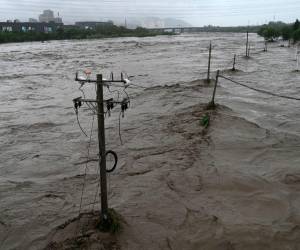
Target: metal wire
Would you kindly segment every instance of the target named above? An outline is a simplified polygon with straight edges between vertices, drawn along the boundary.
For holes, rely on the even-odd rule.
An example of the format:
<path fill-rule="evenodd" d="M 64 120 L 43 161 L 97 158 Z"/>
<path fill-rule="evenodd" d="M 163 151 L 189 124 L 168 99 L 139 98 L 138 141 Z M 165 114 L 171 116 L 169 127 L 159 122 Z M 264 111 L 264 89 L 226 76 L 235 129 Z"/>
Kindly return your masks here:
<path fill-rule="evenodd" d="M 80 205 L 78 215 L 79 218 L 81 212 L 83 200 L 83 196 L 86 184 L 86 178 L 88 165 L 90 154 L 90 149 L 92 138 L 94 122 L 95 116 L 93 116 L 91 129 L 90 134 L 89 140 L 87 148 L 87 159 L 85 167 L 84 180 L 82 188 L 81 196 L 80 201 Z M 79 220 L 78 221 L 76 231 L 76 235 L 78 234 Z"/>
<path fill-rule="evenodd" d="M 120 91 L 116 90 L 110 90 L 109 86 L 107 86 L 108 91 L 112 94 L 115 92 L 117 92 L 118 96 L 117 101 L 119 101 L 120 93 Z"/>
<path fill-rule="evenodd" d="M 127 92 L 126 91 L 126 86 L 123 90 L 124 93 L 126 94 L 129 106 L 130 108 L 130 98 Z"/>
<path fill-rule="evenodd" d="M 119 137 L 121 145 L 123 145 L 122 137 L 121 132 L 121 121 L 122 109 L 119 114 Z"/>
<path fill-rule="evenodd" d="M 137 88 L 146 89 L 148 88 L 141 86 L 140 86 L 136 84 L 130 83 L 130 86 L 128 87 L 133 86 Z"/>
<path fill-rule="evenodd" d="M 89 136 L 87 134 L 82 127 L 80 121 L 79 120 L 78 109 L 77 111 L 74 107 L 75 111 L 75 112 L 77 120 L 78 125 L 83 134 L 87 137 Z"/>
<path fill-rule="evenodd" d="M 219 77 L 227 80 L 234 83 L 247 88 L 261 93 L 277 97 L 288 99 L 300 101 L 300 98 L 294 97 L 278 94 L 264 90 L 258 89 L 247 85 L 236 81 L 222 75 L 219 75 Z"/>

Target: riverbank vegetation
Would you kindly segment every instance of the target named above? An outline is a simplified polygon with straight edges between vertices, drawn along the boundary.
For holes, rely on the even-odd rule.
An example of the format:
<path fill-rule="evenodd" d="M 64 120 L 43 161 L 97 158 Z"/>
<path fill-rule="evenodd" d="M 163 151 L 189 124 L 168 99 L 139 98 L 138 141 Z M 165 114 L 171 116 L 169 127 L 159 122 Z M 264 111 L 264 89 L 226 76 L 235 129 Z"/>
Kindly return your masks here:
<path fill-rule="evenodd" d="M 284 40 L 288 41 L 292 41 L 296 43 L 300 41 L 300 23 L 298 19 L 292 24 L 288 24 L 281 22 L 270 22 L 269 24 L 265 25 L 262 26 L 257 33 L 261 36 L 265 38 L 266 41 L 274 41 L 278 39 L 280 36 Z"/>
<path fill-rule="evenodd" d="M 0 32 L 0 43 L 22 42 L 37 41 L 62 40 L 81 39 L 97 39 L 102 38 L 125 37 L 142 37 L 162 35 L 168 35 L 173 34 L 168 32 L 152 32 L 144 28 L 139 27 L 135 29 L 128 29 L 123 27 L 112 25 L 107 27 L 99 26 L 94 29 L 83 29 L 78 27 L 66 28 L 59 28 L 57 31 L 49 33 L 36 32 L 32 31 L 26 32 Z"/>

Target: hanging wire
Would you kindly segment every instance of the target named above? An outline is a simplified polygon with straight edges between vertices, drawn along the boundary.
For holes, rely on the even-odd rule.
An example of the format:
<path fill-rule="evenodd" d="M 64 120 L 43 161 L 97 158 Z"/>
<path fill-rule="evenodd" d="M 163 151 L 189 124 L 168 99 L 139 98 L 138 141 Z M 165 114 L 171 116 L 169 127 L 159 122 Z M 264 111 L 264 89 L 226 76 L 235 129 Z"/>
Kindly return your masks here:
<path fill-rule="evenodd" d="M 121 145 L 123 145 L 122 137 L 121 132 L 121 116 L 123 112 L 122 113 L 122 109 L 119 114 L 119 128 L 118 126 L 119 130 L 119 137 Z"/>
<path fill-rule="evenodd" d="M 87 137 L 88 137 L 87 133 L 86 133 L 81 125 L 80 121 L 79 120 L 78 110 L 77 110 L 74 108 L 77 120 L 78 125 L 83 134 Z"/>
<path fill-rule="evenodd" d="M 261 93 L 273 96 L 287 99 L 296 100 L 300 101 L 300 98 L 294 97 L 278 94 L 264 90 L 258 89 L 247 85 L 243 83 L 238 82 L 222 75 L 219 75 L 219 77 L 220 77 L 234 83 L 247 88 Z"/>
<path fill-rule="evenodd" d="M 117 101 L 119 101 L 120 93 L 120 91 L 116 90 L 110 90 L 110 86 L 107 86 L 108 91 L 109 91 L 112 95 L 115 91 L 118 95 Z"/>
<path fill-rule="evenodd" d="M 131 84 L 127 87 L 133 86 L 137 88 L 146 89 L 148 88 L 146 87 L 140 86 L 136 84 L 130 83 Z"/>
<path fill-rule="evenodd" d="M 87 160 L 85 165 L 84 180 L 81 192 L 80 205 L 78 214 L 78 218 L 80 217 L 82 206 L 83 200 L 83 196 L 86 184 L 86 178 L 88 166 L 88 164 L 90 156 L 90 148 L 92 139 L 93 129 L 95 117 L 93 114 L 92 124 L 90 133 L 89 140 L 87 148 Z M 77 223 L 76 230 L 76 236 L 78 233 L 78 231 L 80 219 L 79 218 Z"/>
<path fill-rule="evenodd" d="M 123 90 L 124 93 L 126 94 L 129 106 L 130 108 L 130 97 L 127 92 L 126 90 L 126 86 Z"/>
<path fill-rule="evenodd" d="M 93 104 L 87 102 L 86 104 L 88 107 L 93 113 L 94 114 L 96 114 L 96 107 L 92 105 Z M 86 99 L 86 96 L 84 90 L 82 89 L 84 85 L 84 83 L 81 83 L 81 85 L 78 89 L 83 95 L 84 99 Z"/>

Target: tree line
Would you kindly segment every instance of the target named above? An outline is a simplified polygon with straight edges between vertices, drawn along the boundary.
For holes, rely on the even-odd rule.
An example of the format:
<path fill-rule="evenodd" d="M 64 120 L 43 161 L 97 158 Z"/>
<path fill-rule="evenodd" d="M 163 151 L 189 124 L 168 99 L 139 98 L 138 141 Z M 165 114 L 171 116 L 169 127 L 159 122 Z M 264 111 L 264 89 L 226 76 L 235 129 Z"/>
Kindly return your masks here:
<path fill-rule="evenodd" d="M 300 23 L 298 19 L 294 22 L 296 23 L 288 24 L 281 22 L 270 22 L 269 24 L 261 26 L 261 27 L 257 33 L 261 36 L 265 38 L 266 41 L 274 41 L 281 37 L 283 40 L 291 42 L 296 43 L 300 40 Z"/>
<path fill-rule="evenodd" d="M 110 25 L 108 26 L 98 26 L 94 29 L 83 29 L 78 27 L 68 28 L 63 27 L 56 30 L 55 32 L 47 33 L 30 31 L 26 32 L 11 32 L 7 31 L 3 32 L 0 32 L 0 43 L 22 42 L 37 41 L 62 40 L 77 39 L 97 39 L 101 38 L 122 37 L 141 37 L 161 35 L 168 35 L 172 33 L 160 32 L 152 32 L 144 28 L 140 27 L 133 29 L 128 29 L 122 26 Z"/>

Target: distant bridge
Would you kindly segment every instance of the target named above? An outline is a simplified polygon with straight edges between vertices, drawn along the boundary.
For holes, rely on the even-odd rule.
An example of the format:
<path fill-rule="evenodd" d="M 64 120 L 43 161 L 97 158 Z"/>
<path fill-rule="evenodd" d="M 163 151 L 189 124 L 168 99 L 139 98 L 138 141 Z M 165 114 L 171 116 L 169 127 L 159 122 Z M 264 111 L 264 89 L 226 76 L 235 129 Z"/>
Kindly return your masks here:
<path fill-rule="evenodd" d="M 165 32 L 180 33 L 184 33 L 199 32 L 203 32 L 204 30 L 204 28 L 202 27 L 169 27 L 165 28 L 149 28 L 148 30 L 150 31 L 159 33 L 160 32 Z"/>
<path fill-rule="evenodd" d="M 160 33 L 163 32 L 182 33 L 188 33 L 207 32 L 247 32 L 247 31 L 256 33 L 260 27 L 258 26 L 249 26 L 251 27 L 246 26 L 226 27 L 210 26 L 206 26 L 204 27 L 177 27 L 157 28 L 150 28 L 147 30 L 154 32 Z"/>

